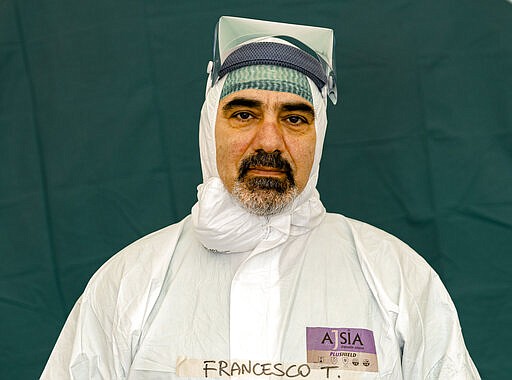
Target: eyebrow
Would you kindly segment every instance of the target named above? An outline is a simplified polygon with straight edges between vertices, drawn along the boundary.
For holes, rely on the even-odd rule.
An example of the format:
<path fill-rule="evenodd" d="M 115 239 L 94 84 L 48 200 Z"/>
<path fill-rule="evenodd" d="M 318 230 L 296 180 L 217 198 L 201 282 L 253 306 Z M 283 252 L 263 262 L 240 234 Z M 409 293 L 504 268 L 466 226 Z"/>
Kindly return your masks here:
<path fill-rule="evenodd" d="M 262 106 L 262 102 L 256 100 L 245 98 L 234 98 L 222 107 L 223 111 L 228 111 L 234 108 L 239 107 L 257 108 Z"/>
<path fill-rule="evenodd" d="M 282 110 L 289 112 L 297 111 L 301 111 L 310 114 L 313 119 L 315 115 L 314 110 L 311 106 L 306 103 L 300 102 L 296 102 L 292 103 L 286 103 L 282 105 Z"/>
<path fill-rule="evenodd" d="M 248 98 L 237 97 L 231 100 L 222 107 L 223 112 L 239 107 L 256 108 L 263 106 L 263 103 L 261 101 Z M 281 109 L 286 112 L 301 111 L 310 114 L 314 119 L 315 115 L 314 110 L 309 104 L 302 102 L 289 102 L 281 105 Z"/>

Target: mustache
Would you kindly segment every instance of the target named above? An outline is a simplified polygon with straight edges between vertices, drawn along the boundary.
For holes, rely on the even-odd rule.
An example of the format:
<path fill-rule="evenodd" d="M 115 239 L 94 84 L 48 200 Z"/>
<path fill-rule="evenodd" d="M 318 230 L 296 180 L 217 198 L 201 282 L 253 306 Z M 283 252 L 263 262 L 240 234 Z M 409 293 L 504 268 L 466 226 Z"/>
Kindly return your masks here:
<path fill-rule="evenodd" d="M 277 150 L 273 152 L 269 153 L 264 151 L 260 149 L 250 156 L 243 159 L 240 165 L 239 169 L 239 173 L 238 180 L 241 181 L 244 179 L 250 169 L 255 167 L 262 166 L 275 168 L 284 171 L 290 184 L 294 187 L 295 183 L 293 173 L 290 163 L 282 157 L 281 152 Z"/>

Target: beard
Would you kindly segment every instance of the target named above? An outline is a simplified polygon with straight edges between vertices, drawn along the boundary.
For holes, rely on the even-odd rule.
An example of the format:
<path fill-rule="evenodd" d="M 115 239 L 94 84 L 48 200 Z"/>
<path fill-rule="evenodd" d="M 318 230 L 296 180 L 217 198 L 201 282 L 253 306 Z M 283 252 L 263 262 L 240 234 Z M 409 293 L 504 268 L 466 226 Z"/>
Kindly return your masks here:
<path fill-rule="evenodd" d="M 288 161 L 281 156 L 281 152 L 277 151 L 269 153 L 259 149 L 256 153 L 243 159 L 240 165 L 239 174 L 233 186 L 232 194 L 239 204 L 250 212 L 257 215 L 266 216 L 277 214 L 283 212 L 288 206 L 292 204 L 298 193 L 291 166 Z M 275 168 L 281 170 L 285 173 L 285 177 L 281 178 L 260 176 L 252 177 L 247 176 L 249 170 L 259 166 Z"/>

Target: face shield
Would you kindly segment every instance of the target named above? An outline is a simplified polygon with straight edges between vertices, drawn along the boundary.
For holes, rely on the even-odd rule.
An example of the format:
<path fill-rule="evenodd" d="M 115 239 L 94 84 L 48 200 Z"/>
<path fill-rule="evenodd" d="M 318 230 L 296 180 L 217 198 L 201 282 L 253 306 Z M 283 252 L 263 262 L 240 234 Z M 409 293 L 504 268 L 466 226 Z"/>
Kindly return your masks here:
<path fill-rule="evenodd" d="M 227 73 L 238 68 L 249 65 L 267 64 L 288 67 L 299 71 L 311 78 L 321 93 L 325 93 L 335 105 L 337 101 L 337 89 L 334 56 L 334 33 L 332 29 L 299 25 L 223 16 L 216 25 L 213 52 L 213 60 L 209 62 L 208 70 L 210 80 L 208 86 L 213 87 Z M 286 48 L 280 43 L 271 41 L 284 41 Z"/>

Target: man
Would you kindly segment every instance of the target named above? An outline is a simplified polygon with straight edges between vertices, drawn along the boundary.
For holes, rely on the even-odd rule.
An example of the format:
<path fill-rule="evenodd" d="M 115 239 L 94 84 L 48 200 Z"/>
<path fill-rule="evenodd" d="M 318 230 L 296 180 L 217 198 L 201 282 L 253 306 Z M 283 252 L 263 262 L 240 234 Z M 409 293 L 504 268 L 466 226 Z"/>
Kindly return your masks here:
<path fill-rule="evenodd" d="M 255 39 L 224 45 L 219 34 L 220 57 L 210 68 L 210 76 L 201 116 L 200 143 L 203 180 L 192 214 L 181 222 L 147 236 L 119 252 L 96 273 L 72 311 L 41 378 L 48 379 L 170 379 L 178 376 L 197 378 L 239 376 L 326 379 L 479 379 L 478 373 L 464 345 L 456 311 L 439 278 L 420 256 L 399 240 L 371 226 L 338 215 L 326 213 L 315 189 L 326 126 L 326 97 L 336 98 L 329 51 L 323 58 L 317 43 L 306 47 L 300 37 L 305 27 L 309 35 L 324 35 L 325 29 L 222 17 L 219 31 L 240 29 L 240 35 L 257 35 Z M 272 35 L 265 30 L 280 30 Z"/>

